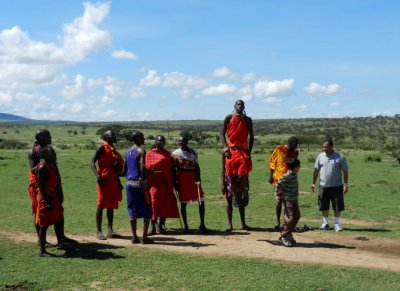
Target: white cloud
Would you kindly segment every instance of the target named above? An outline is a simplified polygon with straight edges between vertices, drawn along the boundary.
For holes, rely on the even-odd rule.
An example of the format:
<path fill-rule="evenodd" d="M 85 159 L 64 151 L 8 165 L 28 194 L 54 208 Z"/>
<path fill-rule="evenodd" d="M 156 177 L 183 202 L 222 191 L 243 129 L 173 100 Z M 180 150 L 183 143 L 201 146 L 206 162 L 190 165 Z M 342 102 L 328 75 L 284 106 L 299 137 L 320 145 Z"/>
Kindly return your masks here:
<path fill-rule="evenodd" d="M 76 74 L 75 80 L 69 84 L 65 85 L 60 94 L 67 99 L 70 99 L 75 97 L 80 96 L 85 92 L 86 88 L 86 80 L 83 76 L 78 74 L 77 76 Z"/>
<path fill-rule="evenodd" d="M 0 31 L 0 63 L 2 68 L 0 72 L 0 88 L 21 89 L 47 85 L 54 81 L 56 74 L 63 66 L 72 65 L 85 59 L 89 53 L 97 50 L 110 43 L 110 37 L 107 32 L 99 29 L 98 26 L 104 19 L 108 15 L 110 3 L 96 4 L 84 3 L 85 10 L 83 16 L 75 19 L 72 23 L 64 24 L 63 34 L 60 38 L 61 44 L 40 42 L 30 39 L 28 33 L 24 32 L 17 26 Z"/>
<path fill-rule="evenodd" d="M 307 111 L 307 106 L 304 104 L 300 104 L 302 105 L 295 106 L 291 109 L 294 111 L 301 112 L 303 112 Z"/>
<path fill-rule="evenodd" d="M 75 102 L 77 103 L 68 104 L 64 104 L 52 105 L 51 108 L 52 111 L 57 111 L 60 113 L 62 113 L 58 115 L 61 116 L 64 114 L 69 113 L 77 114 L 75 113 L 81 113 L 86 107 L 85 105 L 79 102 Z M 67 119 L 69 118 L 65 118 L 63 119 Z"/>
<path fill-rule="evenodd" d="M 115 97 L 122 96 L 124 95 L 122 87 L 123 85 L 121 81 L 111 77 L 108 77 L 105 82 L 104 89 L 104 90 L 106 94 L 107 95 Z"/>
<path fill-rule="evenodd" d="M 117 50 L 112 53 L 112 57 L 115 58 L 120 59 L 137 60 L 138 58 L 134 53 L 122 50 Z"/>
<path fill-rule="evenodd" d="M 339 107 L 341 104 L 338 102 L 333 102 L 328 105 L 331 107 Z"/>
<path fill-rule="evenodd" d="M 266 97 L 287 96 L 293 94 L 293 91 L 294 79 L 284 79 L 286 80 L 278 81 L 270 81 L 266 80 L 255 83 L 254 88 L 254 92 L 256 96 L 261 97 Z"/>
<path fill-rule="evenodd" d="M 239 95 L 239 99 L 243 100 L 244 101 L 248 101 L 252 100 L 253 89 L 249 86 L 247 86 L 238 90 L 237 93 Z"/>
<path fill-rule="evenodd" d="M 130 98 L 135 99 L 145 98 L 146 96 L 146 95 L 142 88 L 140 87 L 133 87 L 130 91 Z"/>
<path fill-rule="evenodd" d="M 111 117 L 117 114 L 114 110 L 108 110 L 103 114 L 107 117 Z"/>
<path fill-rule="evenodd" d="M 196 76 L 188 75 L 178 72 L 173 72 L 169 73 L 165 73 L 164 76 L 164 81 L 162 85 L 164 87 L 185 87 L 202 88 L 206 86 L 207 86 L 208 81 L 204 79 Z"/>
<path fill-rule="evenodd" d="M 249 72 L 249 73 L 244 74 L 242 78 L 242 82 L 244 83 L 248 83 L 254 81 L 255 79 L 255 74 L 253 72 Z"/>
<path fill-rule="evenodd" d="M 148 70 L 148 73 L 146 77 L 141 79 L 140 81 L 140 85 L 142 86 L 146 86 L 150 87 L 159 86 L 161 83 L 161 79 L 158 75 L 157 77 L 157 71 L 155 70 Z"/>
<path fill-rule="evenodd" d="M 283 101 L 279 98 L 275 97 L 268 97 L 264 99 L 263 98 L 262 102 L 273 105 L 277 105 L 281 103 Z"/>
<path fill-rule="evenodd" d="M 111 43 L 111 39 L 109 33 L 98 28 L 98 25 L 108 16 L 110 7 L 110 2 L 106 3 L 98 3 L 92 4 L 88 2 L 83 3 L 85 10 L 83 16 L 75 19 L 72 23 L 65 24 L 63 29 L 64 35 L 62 36 L 63 48 L 63 55 L 66 60 L 72 63 L 79 61 L 84 60 L 89 53 L 97 50 Z"/>
<path fill-rule="evenodd" d="M 336 84 L 329 84 L 325 86 L 323 85 L 321 85 L 315 82 L 311 82 L 308 86 L 304 88 L 304 91 L 310 94 L 314 95 L 333 94 L 340 92 L 342 89 L 340 85 Z"/>
<path fill-rule="evenodd" d="M 221 95 L 234 93 L 236 91 L 236 87 L 232 85 L 226 84 L 219 84 L 221 85 L 209 87 L 203 90 L 202 93 L 202 94 L 207 96 L 212 95 Z"/>
<path fill-rule="evenodd" d="M 13 99 L 13 97 L 8 93 L 0 92 L 0 105 L 4 106 L 8 106 L 12 105 Z"/>
<path fill-rule="evenodd" d="M 16 100 L 20 100 L 25 101 L 34 99 L 36 97 L 32 94 L 20 92 L 15 94 L 15 98 Z"/>
<path fill-rule="evenodd" d="M 107 96 L 103 96 L 101 99 L 101 103 L 104 104 L 109 104 L 113 102 L 113 99 Z"/>
<path fill-rule="evenodd" d="M 151 113 L 149 112 L 137 112 L 136 115 L 139 119 L 140 120 L 150 120 L 151 116 Z"/>
<path fill-rule="evenodd" d="M 239 75 L 238 74 L 233 72 L 225 66 L 218 68 L 214 70 L 213 75 L 214 77 L 219 78 L 239 79 Z"/>

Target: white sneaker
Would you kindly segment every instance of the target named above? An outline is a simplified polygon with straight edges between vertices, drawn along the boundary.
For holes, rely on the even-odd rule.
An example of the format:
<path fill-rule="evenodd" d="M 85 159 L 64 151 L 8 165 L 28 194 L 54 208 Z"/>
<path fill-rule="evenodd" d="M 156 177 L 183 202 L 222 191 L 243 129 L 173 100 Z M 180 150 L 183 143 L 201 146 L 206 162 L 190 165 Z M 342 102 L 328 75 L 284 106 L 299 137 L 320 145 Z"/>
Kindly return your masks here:
<path fill-rule="evenodd" d="M 336 232 L 342 231 L 342 229 L 339 224 L 334 224 L 334 228 Z"/>
<path fill-rule="evenodd" d="M 322 230 L 329 230 L 329 224 L 327 223 L 323 223 L 320 228 Z"/>

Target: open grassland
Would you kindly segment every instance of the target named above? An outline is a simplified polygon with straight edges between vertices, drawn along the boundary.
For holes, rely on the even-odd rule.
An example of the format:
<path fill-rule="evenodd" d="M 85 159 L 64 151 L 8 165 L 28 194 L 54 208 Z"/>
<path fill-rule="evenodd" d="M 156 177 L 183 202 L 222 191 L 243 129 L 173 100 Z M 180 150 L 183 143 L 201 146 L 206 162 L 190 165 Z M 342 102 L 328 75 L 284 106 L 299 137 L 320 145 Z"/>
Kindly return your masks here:
<path fill-rule="evenodd" d="M 99 243 L 83 243 L 78 253 L 52 250 L 58 257 L 46 259 L 39 258 L 37 244 L 30 242 L 18 242 L 12 239 L 0 237 L 0 290 L 11 285 L 34 290 L 52 289 L 57 290 L 115 289 L 122 290 L 142 289 L 155 290 L 274 290 L 278 289 L 299 290 L 400 290 L 400 273 L 371 269 L 331 266 L 320 264 L 302 264 L 253 258 L 219 257 L 166 252 L 133 246 L 125 247 Z M 400 239 L 399 215 L 400 211 L 400 201 L 399 164 L 383 154 L 381 162 L 365 162 L 365 158 L 373 152 L 339 148 L 347 157 L 350 169 L 350 191 L 346 198 L 346 210 L 343 214 L 343 232 L 336 234 L 338 242 L 344 237 L 349 235 L 396 240 Z M 95 151 L 82 146 L 94 142 L 97 146 L 100 142 L 96 127 L 45 126 L 51 131 L 58 158 L 59 168 L 62 176 L 65 199 L 64 203 L 67 234 L 73 237 L 77 235 L 95 235 L 95 220 L 96 196 L 95 179 L 88 164 Z M 0 150 L 0 231 L 30 234 L 35 237 L 27 190 L 28 182 L 27 150 Z M 274 203 L 272 186 L 267 183 L 267 164 L 272 148 L 258 147 L 252 157 L 254 165 L 251 175 L 250 203 L 247 209 L 247 222 L 256 232 L 270 231 L 274 224 Z M 215 149 L 199 149 L 199 160 L 202 171 L 202 182 L 206 197 L 206 223 L 208 228 L 214 231 L 222 231 L 226 225 L 225 203 L 220 191 L 219 180 L 221 170 L 219 150 Z M 299 176 L 300 182 L 300 206 L 302 214 L 300 225 L 306 224 L 316 227 L 320 226 L 320 216 L 316 204 L 316 195 L 310 192 L 313 162 L 320 149 L 314 148 L 302 148 L 300 155 L 302 166 Z M 24 126 L 2 129 L 1 134 L 31 143 L 37 126 Z M 130 233 L 124 199 L 115 215 L 115 231 L 123 233 Z M 189 224 L 195 229 L 199 224 L 197 208 L 194 203 L 188 207 Z M 169 136 L 167 148 L 174 149 L 173 142 L 180 131 L 159 132 Z M 167 220 L 167 227 L 174 230 L 180 228 L 178 220 Z M 239 226 L 238 212 L 234 209 L 234 228 Z M 158 132 L 144 130 L 145 136 L 154 135 Z M 61 149 L 63 144 L 76 145 L 68 149 Z M 73 134 L 74 129 L 85 134 Z M 147 141 L 145 146 L 149 148 L 151 142 Z M 277 134 L 276 138 L 286 139 Z M 118 149 L 123 153 L 126 149 Z"/>

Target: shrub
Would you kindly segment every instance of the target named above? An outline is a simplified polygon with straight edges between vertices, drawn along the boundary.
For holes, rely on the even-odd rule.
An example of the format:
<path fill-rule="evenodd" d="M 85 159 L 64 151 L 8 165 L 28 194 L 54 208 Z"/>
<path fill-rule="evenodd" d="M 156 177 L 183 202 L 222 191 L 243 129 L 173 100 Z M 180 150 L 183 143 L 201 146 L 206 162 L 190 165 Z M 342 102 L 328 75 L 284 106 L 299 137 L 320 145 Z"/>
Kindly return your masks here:
<path fill-rule="evenodd" d="M 364 161 L 367 162 L 381 162 L 382 160 L 379 154 L 375 153 L 371 153 L 373 154 L 369 154 L 365 156 Z"/>

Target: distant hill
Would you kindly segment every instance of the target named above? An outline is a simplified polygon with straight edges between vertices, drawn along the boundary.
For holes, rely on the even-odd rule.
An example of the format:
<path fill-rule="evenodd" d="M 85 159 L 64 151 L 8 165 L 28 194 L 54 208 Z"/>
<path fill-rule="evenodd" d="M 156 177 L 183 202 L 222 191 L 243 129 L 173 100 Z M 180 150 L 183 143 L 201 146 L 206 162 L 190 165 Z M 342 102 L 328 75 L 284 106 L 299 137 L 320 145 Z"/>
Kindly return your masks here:
<path fill-rule="evenodd" d="M 4 113 L 0 113 L 0 122 L 14 121 L 23 122 L 32 121 L 32 119 L 29 119 L 21 116 L 10 114 Z"/>

